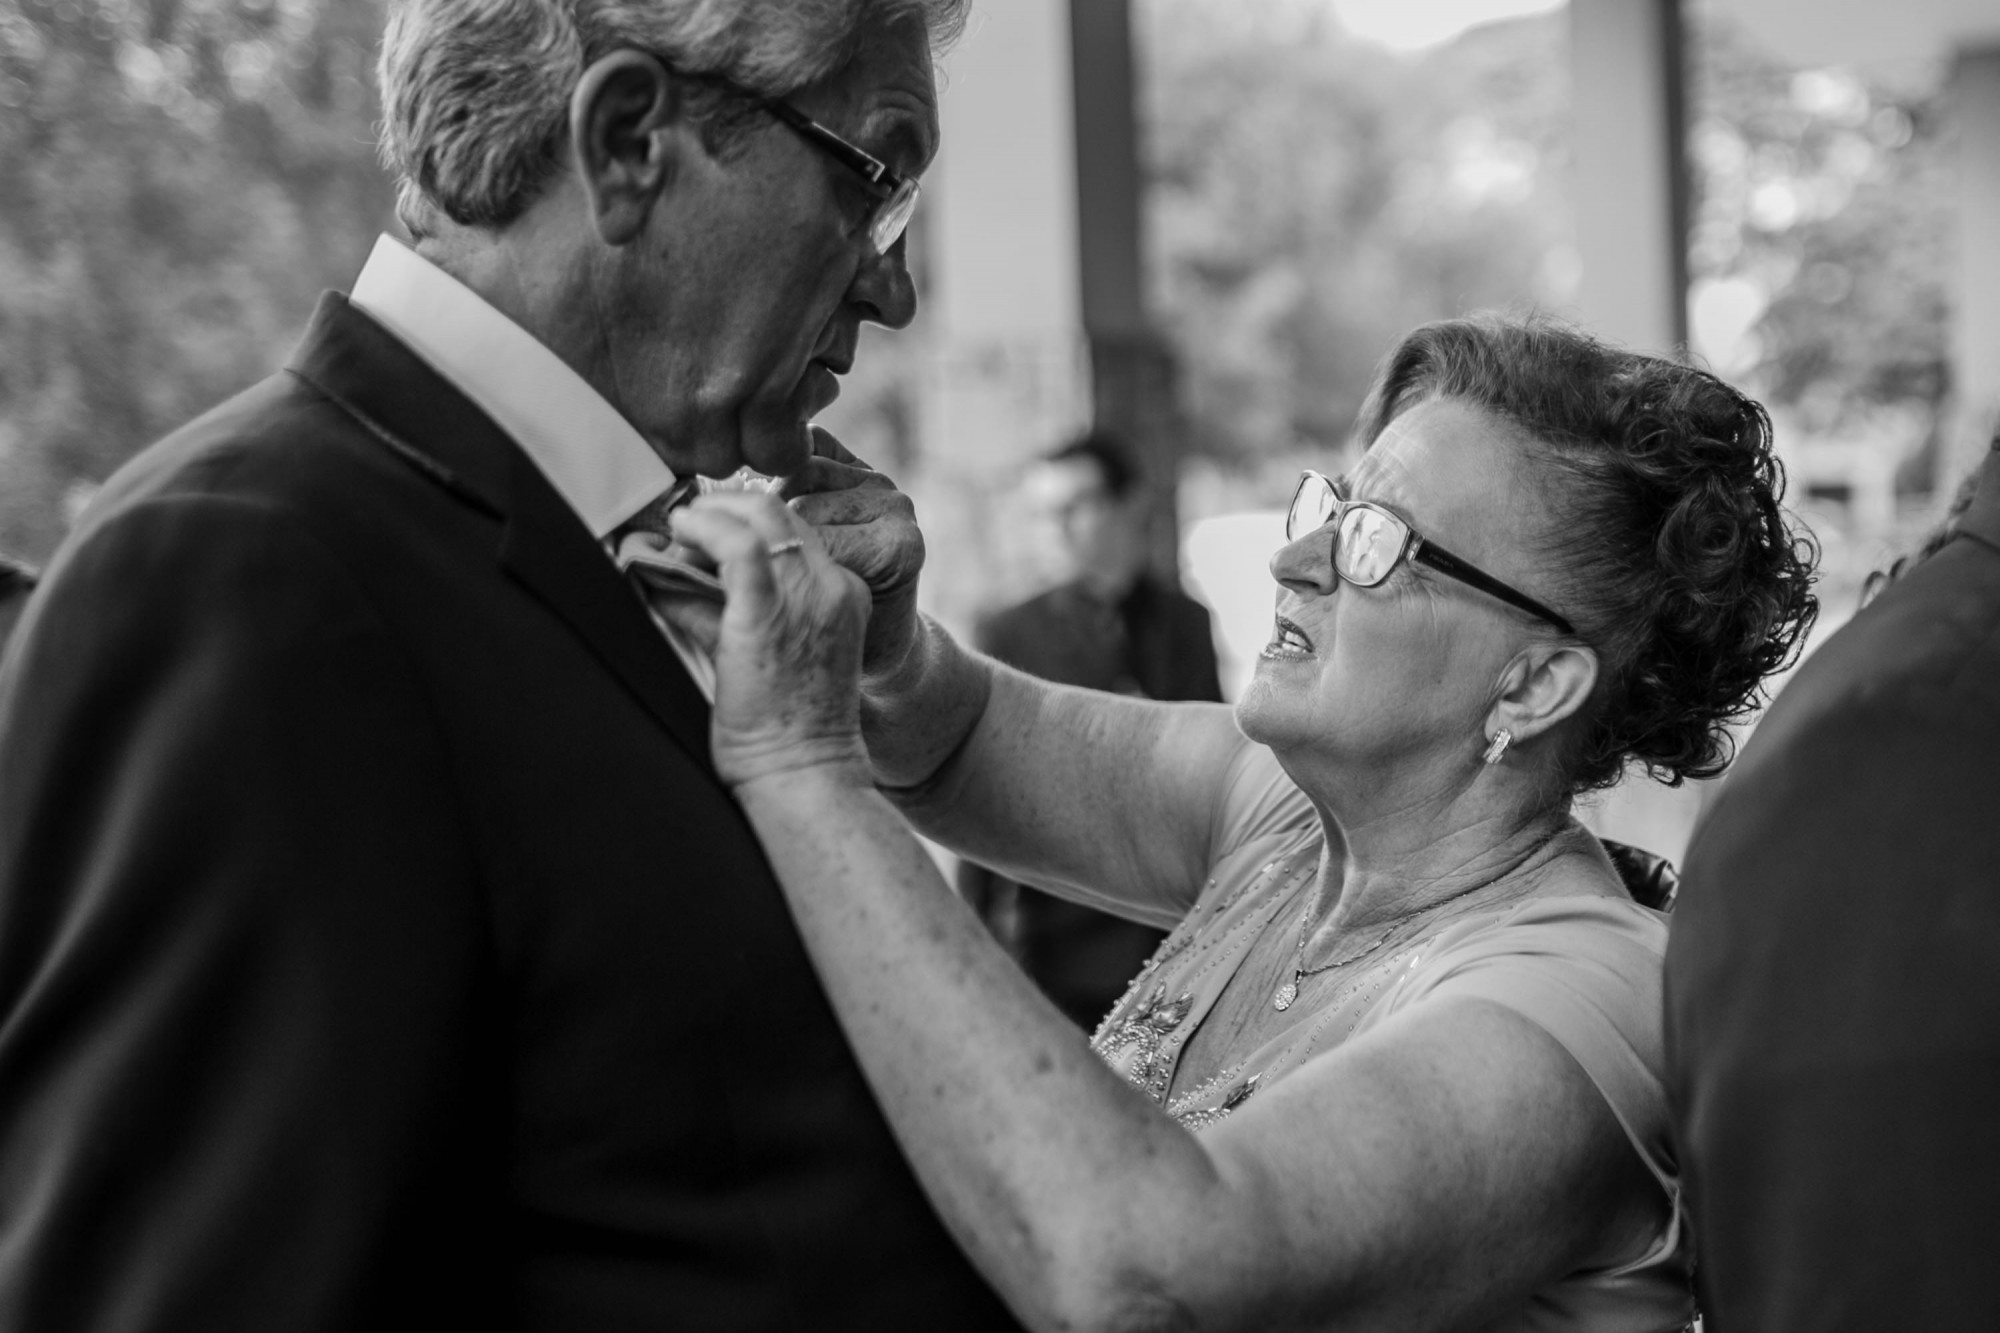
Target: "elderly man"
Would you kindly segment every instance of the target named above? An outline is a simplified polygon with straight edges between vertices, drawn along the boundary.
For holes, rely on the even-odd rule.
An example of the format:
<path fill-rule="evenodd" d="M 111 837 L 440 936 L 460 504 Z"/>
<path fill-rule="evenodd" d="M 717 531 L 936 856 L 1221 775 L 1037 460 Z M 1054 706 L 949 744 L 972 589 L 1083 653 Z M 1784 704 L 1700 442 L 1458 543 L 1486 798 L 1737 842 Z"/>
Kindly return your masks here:
<path fill-rule="evenodd" d="M 630 526 L 695 475 L 792 474 L 817 522 L 879 516 L 885 485 L 813 450 L 807 420 L 834 397 L 864 320 L 901 328 L 915 305 L 900 236 L 937 135 L 931 52 L 963 23 L 963 0 L 407 0 L 383 44 L 384 142 L 415 248 L 383 240 L 347 298 L 327 296 L 287 369 L 156 445 L 111 481 L 49 570 L 39 607 L 9 658 L 0 715 L 0 1327 L 61 1330 L 1005 1328 L 1012 1321 L 951 1244 L 899 1155 L 815 980 L 760 848 L 709 765 L 701 652 L 656 621 L 617 563 Z M 907 612 L 907 589 L 884 587 L 885 616 Z"/>

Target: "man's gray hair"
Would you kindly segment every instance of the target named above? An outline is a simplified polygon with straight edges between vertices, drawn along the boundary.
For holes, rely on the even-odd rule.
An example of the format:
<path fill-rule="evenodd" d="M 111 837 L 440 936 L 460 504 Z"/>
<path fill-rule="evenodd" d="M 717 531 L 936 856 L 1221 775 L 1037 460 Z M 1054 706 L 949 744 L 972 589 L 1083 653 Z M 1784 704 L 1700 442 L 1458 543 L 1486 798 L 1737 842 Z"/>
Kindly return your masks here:
<path fill-rule="evenodd" d="M 949 45 L 963 29 L 971 0 L 393 0 L 378 67 L 383 110 L 379 155 L 398 180 L 397 215 L 415 237 L 429 232 L 434 209 L 462 225 L 498 227 L 517 217 L 540 191 L 561 158 L 572 91 L 588 64 L 618 49 L 652 53 L 682 75 L 718 77 L 764 97 L 786 97 L 837 73 L 856 55 L 860 35 L 875 23 L 915 20 L 922 23 L 935 52 Z M 723 89 L 697 86 L 691 93 L 690 113 L 706 121 L 730 98 Z"/>

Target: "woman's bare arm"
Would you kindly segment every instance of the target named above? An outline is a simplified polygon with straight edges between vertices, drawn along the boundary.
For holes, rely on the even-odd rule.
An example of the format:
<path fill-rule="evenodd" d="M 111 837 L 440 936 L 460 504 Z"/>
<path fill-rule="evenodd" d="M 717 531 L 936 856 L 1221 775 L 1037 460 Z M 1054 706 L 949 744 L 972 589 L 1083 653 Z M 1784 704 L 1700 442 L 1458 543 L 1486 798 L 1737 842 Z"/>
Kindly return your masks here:
<path fill-rule="evenodd" d="M 1135 704 L 1092 694 L 1064 695 L 961 648 L 915 609 L 916 584 L 926 547 L 909 499 L 823 431 L 814 429 L 814 457 L 785 485 L 793 512 L 812 526 L 814 545 L 867 583 L 872 605 L 866 630 L 860 716 L 878 781 L 928 834 L 978 859 L 1069 896 L 1164 925 L 1179 917 L 1192 903 L 1229 757 L 1243 744 L 1226 709 Z M 704 642 L 717 632 L 712 620 L 701 628 Z M 1144 783 L 1131 780 L 1136 771 L 1156 775 Z"/>
<path fill-rule="evenodd" d="M 718 558 L 726 584 L 712 740 L 718 767 L 758 832 L 845 1031 L 915 1171 L 962 1246 L 1026 1323 L 1037 1330 L 1477 1328 L 1573 1268 L 1634 1256 L 1663 1200 L 1600 1094 L 1556 1040 L 1514 1013 L 1484 1001 L 1434 999 L 1261 1091 L 1205 1135 L 1192 1134 L 1116 1075 L 1006 957 L 948 887 L 876 783 L 858 728 L 856 691 L 867 594 L 788 510 L 749 497 L 714 495 L 676 518 L 675 526 Z M 1074 714 L 1014 713 L 1002 677 L 993 677 L 964 746 L 1033 752 L 1021 739 Z M 1118 768 L 1125 786 L 1177 780 L 1140 766 Z M 1117 737 L 1121 704 L 1104 734 L 1081 736 L 1077 749 Z"/>
<path fill-rule="evenodd" d="M 1513 1013 L 1482 1001 L 1437 1001 L 1318 1061 L 1258 1095 L 1203 1135 L 1189 1133 L 1116 1075 L 1000 952 L 855 763 L 773 774 L 742 783 L 737 792 L 768 852 L 849 1037 L 915 1169 L 961 1244 L 1030 1328 L 1076 1330 L 1354 1328 L 1436 1329 L 1477 1326 L 1624 1236 L 1634 1254 L 1663 1200 L 1599 1093 L 1555 1040 Z"/>
<path fill-rule="evenodd" d="M 1191 904 L 1210 853 L 1211 823 L 1231 760 L 1246 743 L 1224 705 L 1158 703 L 1049 684 L 967 650 L 928 620 L 917 643 L 894 674 L 864 680 L 862 721 L 876 778 L 915 826 L 939 842 L 996 869 L 1073 897 L 1164 923 L 1178 919 Z"/>

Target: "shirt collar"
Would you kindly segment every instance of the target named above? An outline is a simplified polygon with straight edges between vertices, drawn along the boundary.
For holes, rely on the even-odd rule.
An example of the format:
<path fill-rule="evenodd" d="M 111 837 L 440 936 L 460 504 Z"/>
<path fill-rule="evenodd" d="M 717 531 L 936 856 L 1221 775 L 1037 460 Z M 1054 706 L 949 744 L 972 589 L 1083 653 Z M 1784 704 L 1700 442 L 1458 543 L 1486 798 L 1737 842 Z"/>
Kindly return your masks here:
<path fill-rule="evenodd" d="M 674 474 L 624 416 L 553 352 L 455 278 L 390 236 L 381 235 L 355 283 L 350 302 L 380 322 L 484 411 L 519 444 L 597 539 L 606 537 L 674 484 Z"/>

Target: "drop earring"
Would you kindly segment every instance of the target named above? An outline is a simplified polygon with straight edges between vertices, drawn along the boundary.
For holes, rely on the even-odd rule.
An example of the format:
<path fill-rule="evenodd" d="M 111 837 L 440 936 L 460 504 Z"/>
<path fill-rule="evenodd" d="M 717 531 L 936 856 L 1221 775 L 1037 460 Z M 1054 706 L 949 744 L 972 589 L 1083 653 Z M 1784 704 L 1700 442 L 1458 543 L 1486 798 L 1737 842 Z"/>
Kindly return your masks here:
<path fill-rule="evenodd" d="M 1485 764 L 1490 766 L 1499 763 L 1512 740 L 1511 733 L 1503 727 L 1492 738 L 1482 757 Z"/>

